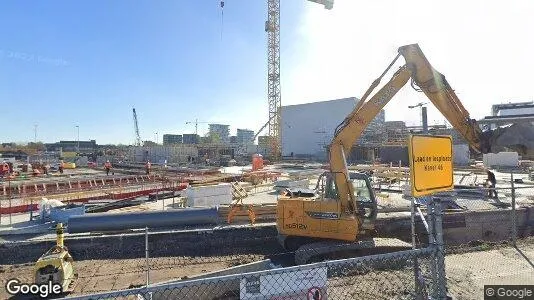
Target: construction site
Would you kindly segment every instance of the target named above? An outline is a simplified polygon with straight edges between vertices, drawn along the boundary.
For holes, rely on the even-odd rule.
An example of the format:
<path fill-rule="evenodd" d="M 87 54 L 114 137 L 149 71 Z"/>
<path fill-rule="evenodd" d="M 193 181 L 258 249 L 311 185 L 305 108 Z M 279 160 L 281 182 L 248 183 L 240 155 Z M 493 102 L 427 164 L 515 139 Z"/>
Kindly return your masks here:
<path fill-rule="evenodd" d="M 32 142 L 24 146 L 4 142 L 0 151 L 0 299 L 66 298 L 76 299 L 480 299 L 490 295 L 489 285 L 534 285 L 534 101 L 507 101 L 484 104 L 488 116 L 474 120 L 442 73 L 433 67 L 418 44 L 399 45 L 396 55 L 385 70 L 373 70 L 371 74 L 381 74 L 361 96 L 282 106 L 280 82 L 280 0 L 269 0 L 265 25 L 268 41 L 268 116 L 258 130 L 238 128 L 232 136 L 230 125 L 194 119 L 185 122 L 195 133 L 173 132 L 145 142 L 141 137 L 142 124 L 138 119 L 139 110 L 131 108 L 131 125 L 135 140 L 129 145 L 100 145 L 94 140 L 82 141 L 78 140 L 47 143 Z M 409 106 L 420 117 L 407 126 L 405 121 L 387 121 L 386 103 L 395 103 L 395 94 L 408 83 L 429 101 Z M 427 107 L 435 107 L 446 121 L 429 125 Z M 329 10 L 334 9 L 334 0 L 309 0 Z M 208 134 L 199 134 L 199 127 L 209 126 Z M 60 292 L 50 292 L 57 286 Z"/>

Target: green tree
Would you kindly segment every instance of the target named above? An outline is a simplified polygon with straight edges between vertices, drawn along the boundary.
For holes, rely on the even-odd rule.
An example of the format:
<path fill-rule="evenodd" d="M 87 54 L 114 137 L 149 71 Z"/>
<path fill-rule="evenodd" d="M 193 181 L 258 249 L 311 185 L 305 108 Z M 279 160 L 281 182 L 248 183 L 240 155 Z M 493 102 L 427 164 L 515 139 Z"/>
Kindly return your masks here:
<path fill-rule="evenodd" d="M 207 133 L 202 140 L 203 140 L 203 143 L 218 143 L 222 140 L 221 139 L 219 134 L 214 132 L 209 132 L 211 133 Z"/>

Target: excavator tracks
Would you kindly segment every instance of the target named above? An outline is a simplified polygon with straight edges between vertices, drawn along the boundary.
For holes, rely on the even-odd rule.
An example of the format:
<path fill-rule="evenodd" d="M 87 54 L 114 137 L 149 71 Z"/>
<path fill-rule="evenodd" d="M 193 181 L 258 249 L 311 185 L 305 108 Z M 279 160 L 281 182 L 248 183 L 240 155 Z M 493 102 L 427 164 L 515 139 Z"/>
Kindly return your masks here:
<path fill-rule="evenodd" d="M 300 265 L 312 262 L 319 261 L 326 259 L 339 259 L 351 257 L 377 254 L 386 253 L 411 249 L 411 244 L 405 242 L 401 240 L 393 238 L 369 238 L 351 243 L 349 243 L 342 241 L 331 240 L 305 244 L 298 248 L 295 252 L 295 264 Z"/>

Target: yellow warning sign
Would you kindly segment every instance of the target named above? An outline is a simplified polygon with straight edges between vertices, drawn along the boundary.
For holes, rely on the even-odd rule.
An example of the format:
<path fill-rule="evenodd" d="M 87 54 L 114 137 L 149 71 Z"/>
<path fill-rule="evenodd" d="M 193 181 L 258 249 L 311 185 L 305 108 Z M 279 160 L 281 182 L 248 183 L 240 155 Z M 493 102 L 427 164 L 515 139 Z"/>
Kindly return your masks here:
<path fill-rule="evenodd" d="M 451 136 L 440 136 L 418 135 L 409 136 L 409 154 L 412 189 L 412 195 L 416 197 L 435 193 L 440 191 L 451 190 L 453 187 L 453 169 L 452 146 L 452 140 Z"/>

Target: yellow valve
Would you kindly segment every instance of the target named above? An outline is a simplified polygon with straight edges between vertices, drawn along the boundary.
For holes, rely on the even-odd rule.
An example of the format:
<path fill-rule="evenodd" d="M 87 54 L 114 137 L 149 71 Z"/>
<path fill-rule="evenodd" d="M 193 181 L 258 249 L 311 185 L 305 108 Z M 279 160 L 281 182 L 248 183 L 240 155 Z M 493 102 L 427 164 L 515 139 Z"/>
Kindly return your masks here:
<path fill-rule="evenodd" d="M 62 223 L 58 223 L 56 227 L 56 235 L 57 233 L 56 243 L 58 247 L 63 248 L 64 246 L 64 228 Z"/>

